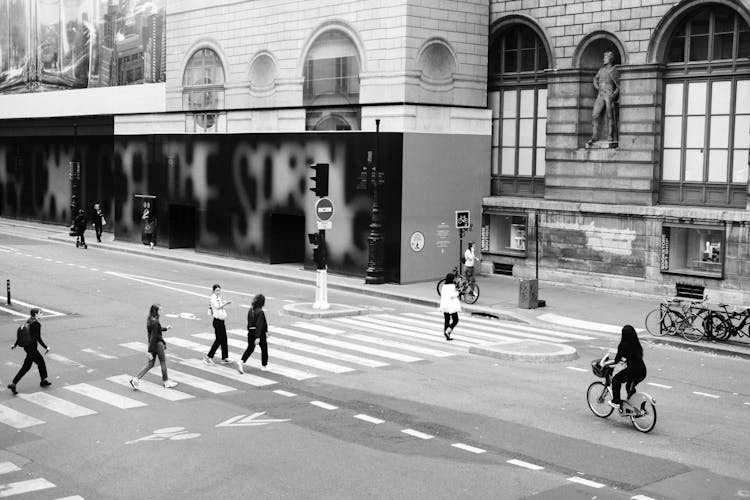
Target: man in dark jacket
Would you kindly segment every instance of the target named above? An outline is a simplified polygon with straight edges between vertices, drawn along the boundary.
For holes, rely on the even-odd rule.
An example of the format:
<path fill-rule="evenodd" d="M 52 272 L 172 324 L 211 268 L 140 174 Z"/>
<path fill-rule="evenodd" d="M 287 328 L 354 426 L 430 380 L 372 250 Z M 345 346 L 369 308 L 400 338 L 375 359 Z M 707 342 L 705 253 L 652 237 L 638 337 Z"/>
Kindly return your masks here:
<path fill-rule="evenodd" d="M 45 344 L 41 338 L 41 326 L 36 317 L 41 310 L 33 307 L 30 311 L 30 317 L 25 324 L 29 330 L 32 340 L 31 345 L 24 347 L 26 357 L 18 373 L 13 379 L 12 383 L 7 386 L 14 394 L 17 394 L 16 385 L 21 379 L 30 369 L 33 363 L 36 363 L 40 374 L 41 381 L 40 386 L 45 387 L 51 385 L 47 378 L 47 372 L 45 362 L 42 355 L 38 350 L 38 343 L 46 350 L 45 354 L 49 352 L 50 348 Z M 11 347 L 12 350 L 17 346 L 17 341 Z"/>
<path fill-rule="evenodd" d="M 76 217 L 74 221 L 74 227 L 76 231 L 77 236 L 76 247 L 83 246 L 81 247 L 87 248 L 84 234 L 87 227 L 87 221 L 85 211 L 81 209 Z"/>

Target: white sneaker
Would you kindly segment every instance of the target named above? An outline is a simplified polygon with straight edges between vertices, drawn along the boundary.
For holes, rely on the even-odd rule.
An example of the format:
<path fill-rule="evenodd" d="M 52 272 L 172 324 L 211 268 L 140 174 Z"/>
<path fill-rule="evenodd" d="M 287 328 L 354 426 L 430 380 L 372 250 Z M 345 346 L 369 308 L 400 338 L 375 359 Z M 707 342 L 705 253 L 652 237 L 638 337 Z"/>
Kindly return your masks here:
<path fill-rule="evenodd" d="M 129 382 L 133 390 L 138 390 L 139 382 L 140 381 L 136 378 L 131 378 Z"/>
<path fill-rule="evenodd" d="M 261 368 L 262 371 L 268 371 L 269 369 L 267 365 L 262 365 Z"/>
<path fill-rule="evenodd" d="M 212 358 L 208 357 L 209 356 L 204 356 L 203 358 L 203 362 L 206 364 L 210 365 L 214 365 L 215 363 Z"/>
<path fill-rule="evenodd" d="M 167 388 L 172 388 L 177 386 L 178 384 L 177 382 L 170 380 L 168 380 L 164 382 L 164 387 Z"/>
<path fill-rule="evenodd" d="M 241 359 L 236 362 L 238 371 L 240 374 L 244 374 L 244 369 L 242 360 Z"/>

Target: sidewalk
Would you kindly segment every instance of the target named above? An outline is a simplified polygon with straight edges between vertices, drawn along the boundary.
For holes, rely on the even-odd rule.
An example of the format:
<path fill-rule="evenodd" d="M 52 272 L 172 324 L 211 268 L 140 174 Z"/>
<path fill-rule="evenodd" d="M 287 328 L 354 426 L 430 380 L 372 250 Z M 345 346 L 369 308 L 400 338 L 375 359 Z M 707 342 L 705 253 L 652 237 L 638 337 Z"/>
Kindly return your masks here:
<path fill-rule="evenodd" d="M 501 319 L 548 326 L 554 325 L 605 332 L 618 336 L 621 325 L 630 324 L 643 330 L 645 315 L 657 306 L 664 297 L 609 292 L 592 288 L 539 281 L 539 298 L 546 301 L 546 307 L 526 310 L 518 308 L 519 279 L 511 277 L 495 275 L 481 275 L 476 278 L 482 293 L 476 304 L 463 306 L 465 312 L 491 315 Z M 112 233 L 103 233 L 101 243 L 96 243 L 93 231 L 89 231 L 90 236 L 87 240 L 89 251 L 115 251 L 227 270 L 298 283 L 315 284 L 316 270 L 303 268 L 298 264 L 269 264 L 219 256 L 197 252 L 193 249 L 168 249 L 164 247 L 149 248 L 137 243 L 115 241 Z M 396 284 L 366 285 L 363 278 L 328 274 L 328 290 L 339 290 L 437 308 L 439 301 L 435 286 L 438 280 L 400 285 Z M 0 232 L 67 243 L 74 246 L 74 239 L 68 235 L 68 228 L 64 226 L 0 218 Z M 641 340 L 670 345 L 686 349 L 740 357 L 750 359 L 750 345 L 746 342 L 690 342 L 674 337 L 653 337 L 646 333 Z"/>

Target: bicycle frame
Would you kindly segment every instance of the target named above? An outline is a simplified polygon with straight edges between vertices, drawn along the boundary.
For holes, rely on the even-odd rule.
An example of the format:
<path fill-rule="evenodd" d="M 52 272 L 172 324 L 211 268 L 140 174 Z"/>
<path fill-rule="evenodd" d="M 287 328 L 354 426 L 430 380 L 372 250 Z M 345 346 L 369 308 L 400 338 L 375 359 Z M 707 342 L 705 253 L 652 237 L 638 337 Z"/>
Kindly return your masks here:
<path fill-rule="evenodd" d="M 638 395 L 651 401 L 654 406 L 656 402 L 654 398 L 648 394 L 642 391 L 634 391 L 632 395 L 628 395 L 627 399 L 622 400 L 621 408 L 619 411 L 620 416 L 625 417 L 630 417 L 639 418 L 645 415 L 642 409 L 635 407 L 630 401 L 634 396 Z M 605 388 L 612 398 L 614 398 L 612 387 L 612 380 L 614 373 L 606 375 L 605 380 Z M 600 360 L 600 365 L 606 361 L 609 356 L 609 352 Z"/>
<path fill-rule="evenodd" d="M 720 304 L 720 307 L 724 309 L 724 316 L 731 328 L 731 336 L 750 336 L 750 309 L 746 308 L 743 312 L 732 311 L 731 313 L 728 309 L 727 304 Z M 737 318 L 741 318 L 739 324 L 735 323 Z M 748 331 L 744 330 L 748 325 Z"/>

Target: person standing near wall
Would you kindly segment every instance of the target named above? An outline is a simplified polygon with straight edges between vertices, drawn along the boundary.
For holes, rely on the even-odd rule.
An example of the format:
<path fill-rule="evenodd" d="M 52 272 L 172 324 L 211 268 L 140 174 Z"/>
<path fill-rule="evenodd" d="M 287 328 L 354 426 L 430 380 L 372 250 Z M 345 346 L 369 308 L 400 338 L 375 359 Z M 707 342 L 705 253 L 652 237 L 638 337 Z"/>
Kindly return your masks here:
<path fill-rule="evenodd" d="M 451 272 L 446 275 L 445 282 L 440 291 L 441 299 L 439 309 L 444 315 L 444 335 L 447 340 L 452 340 L 451 334 L 455 328 L 458 322 L 458 314 L 461 310 L 461 306 L 458 292 L 454 283 L 455 277 Z"/>
<path fill-rule="evenodd" d="M 171 388 L 177 386 L 177 382 L 170 381 L 168 376 L 165 353 L 166 345 L 162 333 L 172 328 L 170 324 L 163 328 L 159 322 L 161 306 L 158 304 L 152 304 L 147 320 L 148 344 L 148 352 L 151 356 L 150 359 L 141 371 L 135 377 L 130 379 L 130 384 L 134 390 L 138 390 L 140 379 L 155 365 L 155 361 L 158 356 L 161 368 L 163 384 L 165 388 Z"/>
<path fill-rule="evenodd" d="M 47 379 L 47 371 L 45 362 L 41 353 L 39 353 L 37 346 L 39 344 L 46 349 L 45 354 L 49 352 L 50 348 L 44 343 L 41 337 L 41 326 L 37 318 L 40 311 L 37 307 L 30 310 L 30 316 L 25 325 L 31 338 L 29 344 L 23 346 L 26 353 L 26 357 L 19 371 L 7 387 L 11 390 L 15 396 L 17 393 L 16 386 L 21 379 L 30 369 L 33 363 L 37 364 L 41 380 L 40 387 L 46 387 L 52 384 Z M 18 346 L 18 339 L 11 347 L 11 350 Z"/>
<path fill-rule="evenodd" d="M 265 302 L 265 298 L 263 294 L 258 294 L 253 299 L 247 318 L 248 342 L 248 346 L 243 354 L 241 359 L 237 361 L 237 368 L 240 373 L 244 373 L 244 364 L 253 352 L 257 340 L 261 350 L 261 362 L 263 371 L 267 369 L 268 359 L 267 339 L 268 335 L 268 327 L 265 315 L 263 309 Z"/>
<path fill-rule="evenodd" d="M 103 231 L 103 227 L 106 223 L 103 211 L 101 210 L 99 202 L 93 205 L 94 211 L 93 222 L 96 234 L 97 242 L 101 242 L 101 236 Z"/>
<path fill-rule="evenodd" d="M 464 274 L 468 282 L 473 284 L 475 281 L 475 266 L 478 262 L 480 260 L 476 257 L 474 247 L 474 242 L 469 242 L 466 250 L 464 253 Z"/>
<path fill-rule="evenodd" d="M 141 219 L 142 223 L 142 241 L 144 245 L 148 245 L 153 250 L 155 243 L 155 237 L 157 220 L 151 209 L 151 203 L 148 201 L 144 201 L 143 206 L 143 210 Z"/>
<path fill-rule="evenodd" d="M 213 326 L 215 334 L 215 340 L 208 353 L 202 360 L 207 364 L 214 364 L 213 358 L 218 348 L 221 347 L 221 353 L 222 357 L 221 362 L 226 364 L 230 362 L 228 358 L 228 346 L 225 320 L 227 316 L 225 306 L 231 304 L 231 301 L 224 301 L 221 297 L 221 288 L 219 284 L 214 284 L 212 290 L 209 302 L 209 311 L 213 319 Z"/>

